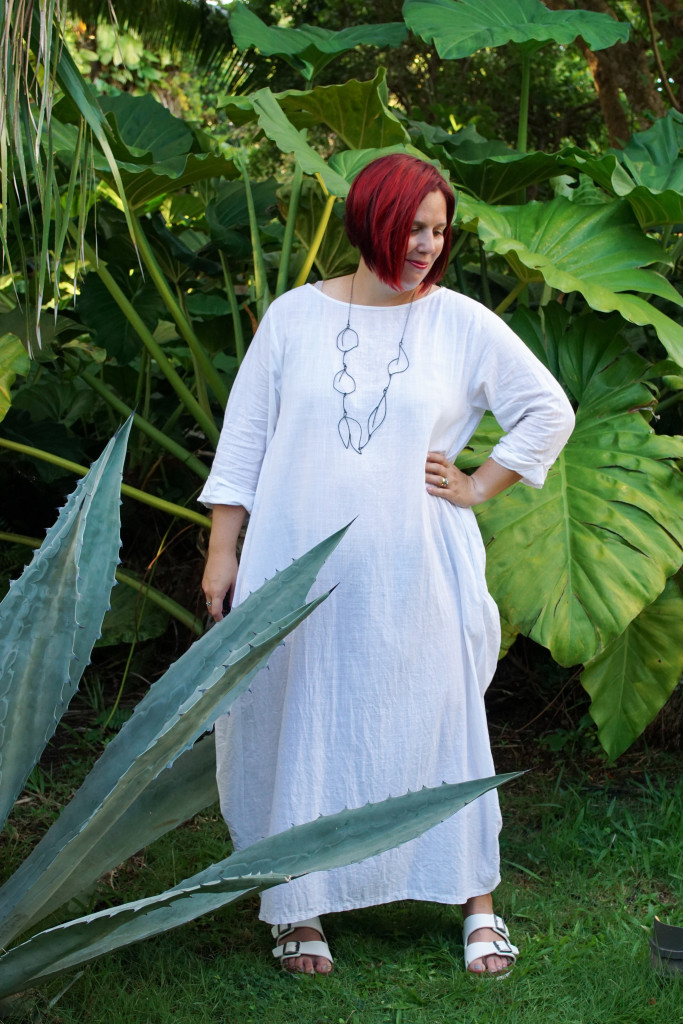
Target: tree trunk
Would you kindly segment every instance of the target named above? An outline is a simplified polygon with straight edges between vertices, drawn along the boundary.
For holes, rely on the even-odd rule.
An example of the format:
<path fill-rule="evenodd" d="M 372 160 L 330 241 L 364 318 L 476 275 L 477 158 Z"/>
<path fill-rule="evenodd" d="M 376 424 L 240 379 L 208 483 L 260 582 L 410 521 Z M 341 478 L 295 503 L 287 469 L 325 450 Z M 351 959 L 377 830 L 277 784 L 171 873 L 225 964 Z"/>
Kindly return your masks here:
<path fill-rule="evenodd" d="M 577 44 L 585 57 L 593 78 L 611 143 L 615 147 L 622 147 L 635 129 L 643 129 L 649 126 L 651 118 L 665 116 L 666 107 L 657 88 L 652 70 L 653 62 L 649 52 L 649 40 L 634 35 L 626 44 L 619 43 L 607 49 L 596 52 L 591 51 L 583 39 L 577 39 Z M 553 10 L 581 9 L 606 14 L 616 19 L 616 15 L 605 0 L 544 0 L 545 6 Z M 671 0 L 672 5 L 680 9 L 679 0 Z"/>

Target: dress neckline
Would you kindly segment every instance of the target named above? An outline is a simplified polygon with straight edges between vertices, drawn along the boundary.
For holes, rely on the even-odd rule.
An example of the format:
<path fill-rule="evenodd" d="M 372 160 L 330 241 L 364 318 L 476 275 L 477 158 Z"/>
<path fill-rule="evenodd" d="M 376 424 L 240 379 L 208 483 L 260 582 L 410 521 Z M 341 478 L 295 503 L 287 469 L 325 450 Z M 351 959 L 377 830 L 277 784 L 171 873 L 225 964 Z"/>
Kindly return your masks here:
<path fill-rule="evenodd" d="M 348 300 L 337 299 L 325 293 L 320 286 L 322 282 L 315 283 L 307 283 L 305 287 L 310 287 L 319 295 L 328 301 L 343 307 L 348 308 Z M 366 305 L 358 303 L 353 303 L 352 309 L 382 310 L 385 311 L 403 309 L 407 303 L 403 303 L 394 306 L 388 305 Z M 414 307 L 429 300 L 443 291 L 441 287 L 437 286 L 434 290 L 427 295 L 414 300 Z"/>

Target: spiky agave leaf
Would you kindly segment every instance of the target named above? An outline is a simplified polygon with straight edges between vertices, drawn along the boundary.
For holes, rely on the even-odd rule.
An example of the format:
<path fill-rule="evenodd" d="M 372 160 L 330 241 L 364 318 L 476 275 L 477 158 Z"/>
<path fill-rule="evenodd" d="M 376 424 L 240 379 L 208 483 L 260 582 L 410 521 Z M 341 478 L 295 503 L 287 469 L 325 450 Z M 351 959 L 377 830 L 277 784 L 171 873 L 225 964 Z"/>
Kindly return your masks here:
<path fill-rule="evenodd" d="M 248 894 L 280 884 L 306 873 L 339 867 L 373 856 L 413 839 L 488 791 L 523 773 L 509 774 L 421 790 L 324 817 L 263 840 L 202 871 L 164 893 L 84 917 L 42 932 L 0 957 L 0 998 L 110 951 L 173 928 Z"/>
<path fill-rule="evenodd" d="M 77 485 L 29 566 L 18 580 L 14 581 L 0 606 L 0 826 L 4 823 L 20 790 L 51 736 L 77 687 L 104 618 L 118 561 L 121 475 L 131 421 L 127 422 Z"/>
<path fill-rule="evenodd" d="M 75 875 L 87 871 L 91 848 L 119 830 L 121 817 L 165 767 L 195 742 L 248 686 L 250 681 L 282 639 L 326 597 L 327 593 L 306 604 L 302 603 L 324 561 L 346 532 L 346 527 L 325 540 L 257 590 L 195 644 L 153 685 L 130 719 L 105 750 L 78 792 L 37 847 L 0 891 L 0 945 L 5 945 L 43 915 L 43 907 L 59 905 L 60 887 Z"/>
<path fill-rule="evenodd" d="M 215 739 L 212 733 L 201 739 L 147 786 L 119 819 L 116 829 L 103 832 L 99 840 L 94 841 L 88 852 L 87 859 L 79 864 L 78 869 L 64 879 L 56 893 L 41 906 L 40 916 L 43 920 L 54 909 L 70 901 L 88 898 L 99 878 L 163 835 L 177 827 L 218 800 L 216 776 Z"/>

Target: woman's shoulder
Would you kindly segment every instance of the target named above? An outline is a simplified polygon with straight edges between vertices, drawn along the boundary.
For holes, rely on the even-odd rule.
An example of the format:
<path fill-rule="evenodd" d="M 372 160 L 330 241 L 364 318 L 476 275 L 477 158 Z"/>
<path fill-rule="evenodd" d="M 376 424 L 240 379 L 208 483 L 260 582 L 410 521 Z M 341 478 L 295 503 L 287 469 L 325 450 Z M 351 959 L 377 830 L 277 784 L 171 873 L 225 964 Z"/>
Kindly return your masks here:
<path fill-rule="evenodd" d="M 456 320 L 459 330 L 470 326 L 474 328 L 484 328 L 490 331 L 495 331 L 499 326 L 506 330 L 506 325 L 494 312 L 477 300 L 446 287 L 440 286 L 436 295 L 432 297 L 436 300 L 432 307 L 439 317 L 445 316 Z"/>

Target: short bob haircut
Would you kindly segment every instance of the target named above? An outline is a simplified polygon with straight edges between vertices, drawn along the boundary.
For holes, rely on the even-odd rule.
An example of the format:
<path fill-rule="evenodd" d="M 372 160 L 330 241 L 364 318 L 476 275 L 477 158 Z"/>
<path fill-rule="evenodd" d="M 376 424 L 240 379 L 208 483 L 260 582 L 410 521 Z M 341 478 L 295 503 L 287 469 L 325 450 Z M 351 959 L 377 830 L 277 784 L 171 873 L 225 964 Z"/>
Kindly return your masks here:
<path fill-rule="evenodd" d="M 385 156 L 371 162 L 355 178 L 346 201 L 345 226 L 347 235 L 352 245 L 358 248 L 367 266 L 376 273 L 379 279 L 396 290 L 400 290 L 401 277 L 412 226 L 418 207 L 429 193 L 440 190 L 446 202 L 446 225 L 442 250 L 419 289 L 424 290 L 441 279 L 447 267 L 451 240 L 451 224 L 455 209 L 455 198 L 452 189 L 433 165 L 407 154 L 398 153 Z"/>

